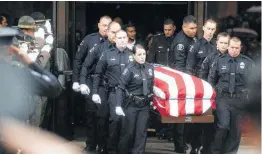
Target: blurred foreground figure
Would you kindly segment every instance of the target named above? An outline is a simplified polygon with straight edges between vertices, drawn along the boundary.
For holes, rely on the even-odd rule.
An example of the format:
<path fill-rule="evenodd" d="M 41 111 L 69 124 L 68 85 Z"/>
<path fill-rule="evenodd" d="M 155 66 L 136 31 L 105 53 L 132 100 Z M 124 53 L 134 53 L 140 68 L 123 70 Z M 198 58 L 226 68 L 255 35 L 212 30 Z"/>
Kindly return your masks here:
<path fill-rule="evenodd" d="M 20 51 L 17 47 L 9 46 L 12 42 L 13 37 L 19 33 L 15 29 L 9 28 L 0 28 L 0 71 L 3 72 L 1 76 L 0 85 L 1 85 L 0 92 L 1 101 L 0 102 L 0 139 L 2 146 L 6 147 L 9 151 L 15 152 L 20 150 L 26 153 L 57 153 L 65 154 L 68 153 L 76 154 L 82 152 L 77 148 L 64 143 L 66 143 L 66 141 L 54 135 L 26 125 L 24 124 L 28 118 L 28 112 L 33 106 L 33 105 L 24 94 L 29 91 L 33 94 L 41 96 L 56 97 L 61 91 L 61 86 L 55 76 L 41 68 L 28 57 L 28 55 Z M 10 60 L 8 63 L 7 52 L 11 55 L 16 55 L 24 65 L 11 65 Z M 0 148 L 0 152 L 3 153 L 3 148 Z"/>

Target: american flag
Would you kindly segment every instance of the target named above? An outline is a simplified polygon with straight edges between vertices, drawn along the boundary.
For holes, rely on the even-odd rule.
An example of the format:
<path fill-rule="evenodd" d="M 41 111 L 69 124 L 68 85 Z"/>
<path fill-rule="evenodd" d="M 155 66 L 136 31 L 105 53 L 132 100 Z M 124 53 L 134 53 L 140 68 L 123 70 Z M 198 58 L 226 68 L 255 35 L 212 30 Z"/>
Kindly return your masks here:
<path fill-rule="evenodd" d="M 164 116 L 172 116 L 179 117 L 177 116 L 196 115 L 200 115 L 204 113 L 212 107 L 210 106 L 214 107 L 215 99 L 216 94 L 211 85 L 205 81 L 192 75 L 187 74 L 164 66 L 155 66 L 154 71 L 155 76 L 154 81 L 154 99 L 153 103 L 156 107 L 160 114 Z"/>

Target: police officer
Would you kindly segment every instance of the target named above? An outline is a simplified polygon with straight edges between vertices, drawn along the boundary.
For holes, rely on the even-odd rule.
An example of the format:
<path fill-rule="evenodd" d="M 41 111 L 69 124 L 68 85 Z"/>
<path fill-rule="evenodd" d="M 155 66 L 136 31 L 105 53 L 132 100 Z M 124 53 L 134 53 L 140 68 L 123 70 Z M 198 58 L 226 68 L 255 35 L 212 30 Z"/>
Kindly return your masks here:
<path fill-rule="evenodd" d="M 217 42 L 216 40 L 217 47 L 217 51 L 212 53 L 206 57 L 202 64 L 201 68 L 199 72 L 199 77 L 207 81 L 208 79 L 208 75 L 212 66 L 217 60 L 219 58 L 225 54 L 227 53 L 229 38 L 230 40 L 230 36 L 229 34 L 225 32 L 222 32 L 217 35 Z M 210 147 L 211 143 L 214 139 L 214 133 L 216 129 L 215 124 L 216 126 L 216 117 L 215 104 L 212 104 L 212 111 L 215 118 L 215 119 L 214 123 L 204 124 L 201 129 L 203 129 L 203 135 L 202 140 L 203 147 L 201 150 L 201 154 L 209 154 L 210 152 Z M 196 147 L 195 150 L 192 150 L 192 152 L 200 151 L 199 150 L 199 148 L 197 148 L 197 143 L 195 142 L 199 142 L 199 144 L 201 140 L 201 136 L 194 131 L 193 132 L 200 136 L 193 136 L 198 139 L 193 140 L 192 146 Z M 193 128 L 198 130 L 197 126 Z"/>
<path fill-rule="evenodd" d="M 123 154 L 128 153 L 136 154 L 145 152 L 145 148 L 147 135 L 147 129 L 149 118 L 149 113 L 150 103 L 152 100 L 153 93 L 154 75 L 153 66 L 145 62 L 146 56 L 146 52 L 142 45 L 138 45 L 134 46 L 133 51 L 135 62 L 129 64 L 123 73 L 120 79 L 120 83 L 119 87 L 116 91 L 117 100 L 116 111 L 116 115 L 123 115 L 122 122 L 122 126 L 120 139 L 119 144 L 119 153 Z"/>
<path fill-rule="evenodd" d="M 17 148 L 17 144 L 22 145 L 21 141 L 23 142 L 28 139 L 23 138 L 18 144 L 19 140 L 12 138 L 17 136 L 11 136 L 14 134 L 19 134 L 18 131 L 23 132 L 20 127 L 12 127 L 12 121 L 7 121 L 8 125 L 3 126 L 4 122 L 2 118 L 6 116 L 14 118 L 23 122 L 24 123 L 28 118 L 28 110 L 32 109 L 32 104 L 28 104 L 28 100 L 24 96 L 24 91 L 27 90 L 37 95 L 52 97 L 56 96 L 61 92 L 61 88 L 60 84 L 54 75 L 43 69 L 30 59 L 27 54 L 23 53 L 20 49 L 14 46 L 10 46 L 9 45 L 12 44 L 12 40 L 14 36 L 18 35 L 18 31 L 15 29 L 6 27 L 4 28 L 0 28 L 0 53 L 1 57 L 0 64 L 0 69 L 2 73 L 0 82 L 1 86 L 0 90 L 1 102 L 0 114 L 1 116 L 1 135 L 3 135 L 4 133 L 4 137 L 1 136 L 1 140 L 4 139 L 4 142 L 10 144 L 10 142 L 12 146 Z M 3 58 L 7 55 L 4 54 L 8 52 L 8 45 L 9 49 L 9 54 L 17 55 L 17 58 L 26 65 L 18 67 L 11 65 L 10 61 L 8 62 Z M 31 137 L 32 134 L 26 134 Z M 4 151 L 0 148 L 1 153 Z M 29 148 L 23 147 L 26 149 L 31 149 Z M 5 130 L 11 130 L 9 132 Z"/>
<path fill-rule="evenodd" d="M 25 121 L 27 117 L 29 112 L 27 110 L 32 108 L 33 104 L 28 104 L 28 97 L 25 97 L 24 92 L 28 92 L 40 95 L 41 96 L 52 96 L 50 97 L 57 96 L 61 91 L 61 87 L 58 81 L 55 76 L 48 72 L 44 70 L 37 64 L 28 57 L 28 55 L 23 52 L 18 48 L 14 46 L 10 46 L 11 52 L 9 53 L 15 54 L 25 65 L 17 67 L 18 66 L 12 66 L 2 59 L 1 60 L 1 71 L 4 72 L 1 77 L 1 85 L 2 89 L 0 93 L 2 97 L 2 102 L 8 102 L 5 107 L 1 107 L 2 110 L 1 115 L 9 114 L 12 115 L 12 114 L 17 115 L 16 118 L 20 118 Z M 11 43 L 14 36 L 18 34 L 17 30 L 10 28 L 0 28 L 1 46 Z M 12 111 L 10 110 L 15 109 Z"/>
<path fill-rule="evenodd" d="M 163 27 L 164 33 L 161 33 L 154 36 L 152 40 L 152 43 L 149 49 L 149 53 L 147 57 L 147 61 L 150 63 L 156 63 L 161 64 L 167 66 L 169 65 L 169 53 L 171 46 L 171 44 L 175 36 L 175 33 L 176 27 L 173 20 L 171 19 L 165 19 L 164 22 Z M 155 125 L 156 133 L 158 134 L 158 138 L 160 139 L 165 138 L 166 131 L 168 127 L 168 124 L 162 124 L 160 120 L 157 120 L 155 119 L 161 119 L 156 117 L 157 118 L 153 118 L 153 120 L 156 120 L 154 125 Z M 174 124 L 169 124 L 169 126 L 172 126 Z M 172 138 L 171 136 L 170 139 Z"/>
<path fill-rule="evenodd" d="M 225 55 L 218 59 L 217 61 L 211 69 L 208 78 L 208 80 L 216 90 L 217 94 L 216 99 L 217 125 L 217 130 L 215 134 L 215 138 L 211 146 L 211 154 L 215 154 L 228 153 L 236 154 L 238 150 L 241 138 L 241 128 L 240 123 L 242 114 L 242 110 L 244 109 L 248 102 L 248 97 L 249 89 L 247 89 L 247 82 L 249 78 L 253 78 L 250 80 L 256 80 L 250 73 L 255 66 L 252 60 L 245 56 L 240 54 L 241 48 L 241 43 L 240 39 L 236 37 L 232 37 L 229 42 L 228 54 Z"/>
<path fill-rule="evenodd" d="M 186 16 L 183 20 L 182 30 L 176 35 L 171 45 L 171 49 L 169 53 L 169 63 L 170 67 L 177 69 L 177 70 L 185 72 L 186 64 L 186 63 L 188 52 L 192 45 L 196 42 L 196 38 L 195 38 L 197 30 L 196 18 L 194 16 L 190 15 L 188 16 Z"/>
<path fill-rule="evenodd" d="M 20 19 L 19 17 L 18 26 L 20 34 L 15 37 L 14 36 L 13 44 L 17 47 L 23 52 L 27 54 L 33 52 L 33 51 L 35 48 L 35 40 L 34 33 L 36 28 L 35 21 L 32 17 L 28 16 L 22 16 Z M 19 57 L 17 60 L 17 57 L 14 57 L 13 60 L 15 61 L 19 61 Z"/>
<path fill-rule="evenodd" d="M 87 126 L 88 124 L 87 131 L 88 136 L 90 139 L 90 149 L 88 150 L 95 150 L 96 148 L 96 144 L 98 144 L 99 148 L 99 152 L 105 152 L 106 148 L 106 144 L 105 139 L 107 136 L 107 132 L 109 112 L 107 101 L 107 94 L 106 87 L 103 85 L 99 87 L 98 93 L 102 100 L 101 99 L 102 104 L 96 104 L 92 102 L 89 93 L 90 95 L 90 89 L 92 85 L 93 77 L 97 63 L 103 52 L 105 52 L 109 50 L 110 49 L 115 47 L 115 33 L 121 29 L 120 25 L 116 22 L 111 22 L 108 26 L 108 39 L 104 42 L 94 48 L 90 50 L 84 62 L 81 70 L 80 81 L 80 89 L 82 94 L 86 95 L 86 99 L 90 102 L 87 104 L 87 110 L 91 113 L 87 115 Z"/>
<path fill-rule="evenodd" d="M 109 154 L 115 154 L 117 149 L 120 127 L 120 117 L 115 113 L 116 101 L 116 96 L 115 89 L 119 84 L 119 82 L 121 74 L 124 70 L 127 65 L 128 64 L 133 61 L 133 57 L 132 54 L 128 48 L 126 47 L 127 43 L 127 35 L 125 31 L 121 30 L 119 30 L 116 34 L 115 43 L 116 41 L 116 48 L 112 48 L 102 54 L 98 63 L 96 67 L 93 85 L 93 91 L 92 100 L 96 103 L 107 103 L 105 102 L 101 102 L 101 98 L 98 94 L 98 91 L 99 85 L 103 84 L 107 87 L 108 91 L 108 101 L 110 113 L 109 122 L 109 135 L 107 149 Z"/>
<path fill-rule="evenodd" d="M 230 39 L 230 35 L 229 34 L 225 32 L 222 32 L 217 35 L 216 43 L 217 45 L 217 51 L 210 54 L 205 58 L 201 66 L 201 68 L 199 72 L 199 77 L 207 81 L 208 79 L 208 75 L 212 66 L 213 63 L 216 62 L 217 59 L 222 56 L 227 52 L 229 40 Z"/>
<path fill-rule="evenodd" d="M 173 41 L 175 34 L 176 27 L 172 19 L 167 19 L 164 21 L 163 30 L 164 28 L 164 33 L 158 34 L 153 37 L 152 43 L 149 49 L 149 53 L 147 61 L 150 63 L 156 63 L 168 66 L 169 58 L 169 53 L 172 41 Z"/>
<path fill-rule="evenodd" d="M 191 47 L 188 53 L 186 64 L 186 73 L 197 76 L 199 76 L 199 71 L 201 67 L 201 65 L 204 60 L 209 54 L 217 52 L 216 51 L 216 47 L 214 39 L 213 41 L 213 36 L 216 30 L 216 25 L 217 25 L 215 21 L 211 19 L 209 19 L 205 21 L 203 28 L 203 37 L 201 38 L 192 46 Z"/>
<path fill-rule="evenodd" d="M 196 42 L 195 36 L 197 31 L 197 26 L 195 17 L 191 15 L 188 16 L 186 16 L 183 20 L 182 30 L 176 35 L 171 45 L 171 49 L 169 53 L 169 66 L 178 70 L 181 71 L 185 72 L 186 70 L 186 64 L 187 54 L 192 45 Z M 185 149 L 184 130 L 184 124 L 175 124 L 174 129 L 174 138 L 175 152 L 180 153 L 185 153 Z"/>
<path fill-rule="evenodd" d="M 109 16 L 106 15 L 101 17 L 98 24 L 99 32 L 97 33 L 93 33 L 89 35 L 86 36 L 81 43 L 76 54 L 76 55 L 73 66 L 73 85 L 72 87 L 74 91 L 79 92 L 80 90 L 79 80 L 81 68 L 82 68 L 82 65 L 87 55 L 88 51 L 92 49 L 95 46 L 105 41 L 106 37 L 107 37 L 108 25 L 112 20 Z"/>
<path fill-rule="evenodd" d="M 82 66 L 88 53 L 89 52 L 94 50 L 94 47 L 104 42 L 107 38 L 108 28 L 108 24 L 112 21 L 110 17 L 106 15 L 101 17 L 99 21 L 98 26 L 99 31 L 97 33 L 93 33 L 86 36 L 81 43 L 76 54 L 76 55 L 73 66 L 73 85 L 72 87 L 75 92 L 80 92 L 80 84 L 79 86 L 80 78 L 80 74 Z M 86 99 L 85 108 L 85 117 L 87 127 L 87 136 L 91 136 L 89 135 L 88 134 L 93 134 L 93 132 L 91 131 L 93 127 L 91 126 L 90 122 L 93 118 L 93 116 L 89 116 L 93 114 L 93 112 L 89 112 L 90 110 L 90 104 L 94 104 L 93 103 L 90 99 Z M 91 137 L 90 142 L 92 143 L 88 143 L 89 141 L 89 137 L 87 137 L 85 150 L 91 151 L 95 150 L 96 146 Z M 88 148 L 89 144 L 91 146 Z"/>
<path fill-rule="evenodd" d="M 211 19 L 207 19 L 204 24 L 203 27 L 203 37 L 198 40 L 189 50 L 187 58 L 186 67 L 186 73 L 197 76 L 199 76 L 199 72 L 201 67 L 201 65 L 206 57 L 210 54 L 216 52 L 216 47 L 215 43 L 212 39 L 214 34 L 216 30 L 216 25 L 217 25 L 215 21 Z M 199 149 L 200 149 L 201 143 L 202 134 L 202 130 L 205 124 L 187 124 L 190 125 L 190 130 L 192 138 L 191 144 L 192 144 L 191 154 L 197 154 Z"/>

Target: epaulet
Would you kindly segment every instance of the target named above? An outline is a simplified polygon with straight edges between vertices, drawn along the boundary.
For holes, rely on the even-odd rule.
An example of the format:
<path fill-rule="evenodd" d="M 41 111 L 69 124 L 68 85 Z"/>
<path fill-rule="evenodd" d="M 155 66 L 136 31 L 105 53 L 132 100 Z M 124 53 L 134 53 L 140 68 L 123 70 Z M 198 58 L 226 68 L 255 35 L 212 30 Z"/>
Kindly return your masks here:
<path fill-rule="evenodd" d="M 240 54 L 242 58 L 245 58 L 251 61 L 254 61 L 249 57 L 245 55 L 241 54 Z"/>
<path fill-rule="evenodd" d="M 96 32 L 96 33 L 89 34 L 88 36 L 95 36 L 99 33 Z"/>
<path fill-rule="evenodd" d="M 125 67 L 128 69 L 129 69 L 135 66 L 135 62 L 131 62 Z"/>

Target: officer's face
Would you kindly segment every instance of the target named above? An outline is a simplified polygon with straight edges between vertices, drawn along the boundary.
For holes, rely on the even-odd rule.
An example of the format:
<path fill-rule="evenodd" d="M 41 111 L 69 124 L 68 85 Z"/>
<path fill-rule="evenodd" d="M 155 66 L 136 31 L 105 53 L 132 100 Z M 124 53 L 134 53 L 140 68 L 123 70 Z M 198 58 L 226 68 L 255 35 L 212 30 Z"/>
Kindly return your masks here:
<path fill-rule="evenodd" d="M 228 50 L 229 37 L 219 37 L 219 39 L 217 41 L 217 47 L 219 51 L 223 53 L 226 52 L 227 48 Z"/>
<path fill-rule="evenodd" d="M 236 57 L 240 54 L 241 48 L 241 42 L 236 42 L 231 40 L 229 43 L 228 52 L 231 57 Z"/>
<path fill-rule="evenodd" d="M 106 37 L 108 34 L 108 24 L 112 21 L 110 20 L 112 19 L 102 18 L 98 24 L 99 32 L 102 36 Z"/>
<path fill-rule="evenodd" d="M 127 35 L 129 39 L 134 40 L 135 40 L 136 36 L 136 28 L 134 27 L 127 27 L 126 31 L 127 29 Z"/>
<path fill-rule="evenodd" d="M 7 20 L 6 17 L 2 16 L 3 20 L 2 19 L 2 23 L 0 23 L 0 27 L 4 27 L 8 26 Z"/>
<path fill-rule="evenodd" d="M 126 32 L 121 32 L 123 31 L 119 32 L 116 34 L 116 40 L 115 38 L 116 46 L 117 48 L 121 50 L 124 50 L 125 49 L 127 45 L 128 39 Z"/>
<path fill-rule="evenodd" d="M 207 22 L 203 27 L 204 34 L 203 34 L 206 39 L 211 40 L 212 39 L 214 34 L 216 30 L 216 23 Z"/>
<path fill-rule="evenodd" d="M 134 53 L 134 58 L 136 61 L 137 62 L 140 64 L 144 64 L 146 59 L 146 51 L 143 49 L 139 49 L 139 47 L 136 51 L 135 55 Z"/>
<path fill-rule="evenodd" d="M 166 37 L 170 37 L 173 36 L 174 32 L 176 28 L 177 27 L 171 24 L 167 24 L 169 25 L 164 25 L 164 33 Z"/>
<path fill-rule="evenodd" d="M 110 42 L 115 43 L 116 32 L 120 30 L 121 28 L 119 24 L 116 24 L 112 25 L 108 31 L 108 37 L 109 41 L 112 41 Z"/>
<path fill-rule="evenodd" d="M 184 24 L 183 25 L 183 31 L 187 36 L 192 38 L 196 36 L 197 29 L 197 25 L 194 23 L 186 23 Z"/>

